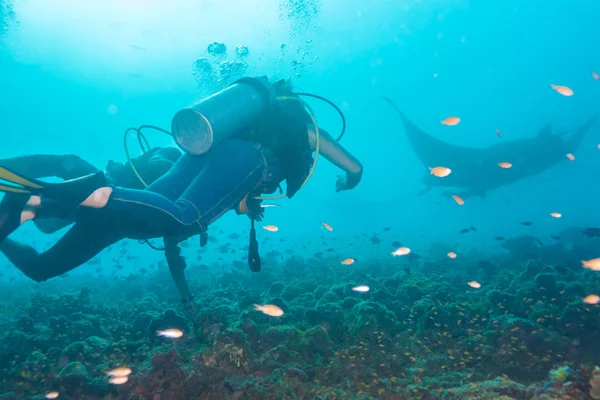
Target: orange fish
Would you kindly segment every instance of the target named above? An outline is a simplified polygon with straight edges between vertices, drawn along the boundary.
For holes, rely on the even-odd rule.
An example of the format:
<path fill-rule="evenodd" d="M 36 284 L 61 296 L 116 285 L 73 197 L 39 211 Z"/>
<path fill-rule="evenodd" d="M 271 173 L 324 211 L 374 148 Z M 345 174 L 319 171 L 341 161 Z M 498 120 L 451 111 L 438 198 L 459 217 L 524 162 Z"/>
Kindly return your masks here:
<path fill-rule="evenodd" d="M 587 296 L 583 299 L 583 301 L 584 303 L 594 305 L 599 303 L 600 301 L 600 297 L 597 295 L 591 294 Z"/>
<path fill-rule="evenodd" d="M 441 124 L 448 126 L 454 126 L 459 124 L 460 122 L 460 118 L 456 117 L 449 117 L 441 121 Z"/>
<path fill-rule="evenodd" d="M 551 84 L 550 87 L 560 94 L 564 96 L 571 96 L 574 94 L 573 90 L 566 86 L 557 85 Z"/>
<path fill-rule="evenodd" d="M 464 205 L 464 200 L 460 197 L 456 195 L 454 195 L 451 197 L 455 200 L 457 204 L 461 206 Z"/>
<path fill-rule="evenodd" d="M 356 261 L 352 258 L 348 258 L 344 260 L 341 263 L 341 264 L 346 265 L 350 265 L 354 263 Z"/>
<path fill-rule="evenodd" d="M 167 330 L 162 330 L 157 331 L 157 335 L 169 338 L 173 338 L 174 339 L 182 337 L 184 333 L 181 330 L 177 329 L 165 329 Z"/>
<path fill-rule="evenodd" d="M 394 256 L 402 256 L 407 255 L 412 251 L 408 248 L 406 247 L 401 247 L 391 253 Z"/>
<path fill-rule="evenodd" d="M 120 367 L 118 368 L 113 369 L 109 371 L 108 371 L 107 375 L 116 377 L 119 376 L 127 376 L 131 374 L 132 372 L 132 370 L 130 368 L 126 367 Z"/>
<path fill-rule="evenodd" d="M 282 309 L 275 305 L 270 304 L 264 305 L 262 305 L 254 304 L 255 310 L 260 311 L 267 315 L 271 316 L 276 317 L 282 316 L 284 313 Z"/>
<path fill-rule="evenodd" d="M 450 252 L 447 254 L 449 258 L 454 259 L 457 257 L 456 253 L 452 252 Z"/>
<path fill-rule="evenodd" d="M 502 137 L 502 134 L 500 130 L 498 129 L 496 129 L 496 134 L 497 132 L 498 137 Z"/>
<path fill-rule="evenodd" d="M 128 380 L 128 376 L 119 376 L 117 377 L 113 377 L 109 379 L 109 383 L 111 384 L 118 385 L 126 383 Z"/>
<path fill-rule="evenodd" d="M 502 162 L 498 163 L 498 167 L 499 165 L 502 169 L 503 168 L 507 169 L 512 167 L 512 164 L 508 162 Z"/>
<path fill-rule="evenodd" d="M 277 226 L 273 225 L 265 225 L 267 226 L 263 226 L 263 230 L 264 229 L 271 232 L 276 232 L 280 229 Z"/>
<path fill-rule="evenodd" d="M 550 213 L 551 216 L 555 218 L 561 218 L 562 216 L 562 214 L 557 212 L 554 212 Z"/>
<path fill-rule="evenodd" d="M 329 231 L 333 231 L 333 228 L 328 224 L 324 222 L 322 222 L 323 227 Z"/>
<path fill-rule="evenodd" d="M 470 281 L 472 282 L 468 282 L 468 285 L 472 287 L 472 288 L 476 288 L 477 289 L 481 287 L 481 284 L 479 282 L 475 281 Z"/>
<path fill-rule="evenodd" d="M 575 159 L 574 155 L 570 153 L 569 152 L 566 156 L 569 160 L 574 161 Z"/>
<path fill-rule="evenodd" d="M 592 77 L 597 80 L 599 80 L 600 79 L 600 75 L 597 74 L 599 73 L 593 72 L 592 73 Z"/>
<path fill-rule="evenodd" d="M 451 171 L 449 168 L 443 167 L 436 167 L 432 168 L 429 168 L 431 174 L 437 177 L 447 177 L 449 174 L 450 176 Z"/>
<path fill-rule="evenodd" d="M 595 271 L 600 271 L 600 258 L 598 258 L 594 259 L 585 261 L 583 260 L 581 261 L 583 266 L 583 268 L 587 268 L 592 270 Z"/>

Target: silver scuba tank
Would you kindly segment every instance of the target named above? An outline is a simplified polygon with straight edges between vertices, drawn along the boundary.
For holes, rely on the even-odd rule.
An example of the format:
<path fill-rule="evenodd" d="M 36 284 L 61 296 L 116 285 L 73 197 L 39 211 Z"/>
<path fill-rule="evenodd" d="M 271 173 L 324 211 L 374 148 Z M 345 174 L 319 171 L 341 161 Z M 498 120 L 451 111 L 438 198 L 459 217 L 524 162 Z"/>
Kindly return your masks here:
<path fill-rule="evenodd" d="M 176 113 L 172 119 L 171 130 L 173 137 L 180 148 L 189 154 L 198 155 L 206 153 L 212 145 L 220 142 L 234 135 L 250 125 L 272 108 L 276 100 L 275 90 L 266 77 L 248 77 L 240 79 L 224 89 Z"/>

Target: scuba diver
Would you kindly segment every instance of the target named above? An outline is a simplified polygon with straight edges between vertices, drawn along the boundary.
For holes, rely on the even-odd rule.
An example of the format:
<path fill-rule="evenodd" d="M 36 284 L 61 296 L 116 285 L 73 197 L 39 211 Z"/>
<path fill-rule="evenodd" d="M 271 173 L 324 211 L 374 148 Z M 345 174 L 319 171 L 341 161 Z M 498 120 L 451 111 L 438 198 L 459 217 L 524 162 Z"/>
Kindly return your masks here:
<path fill-rule="evenodd" d="M 248 261 L 252 271 L 260 271 L 260 258 L 258 254 L 254 221 L 261 220 L 263 209 L 259 206 L 265 195 L 274 193 L 282 181 L 286 181 L 287 193 L 275 198 L 292 197 L 311 177 L 320 154 L 347 174 L 337 177 L 336 191 L 351 190 L 361 181 L 363 168 L 360 162 L 337 142 L 328 132 L 318 126 L 315 115 L 310 108 L 284 80 L 271 84 L 265 77 L 255 78 L 242 78 L 226 88 L 190 107 L 176 113 L 171 123 L 171 133 L 178 145 L 185 153 L 166 174 L 149 184 L 132 168 L 146 188 L 142 190 L 122 187 L 110 182 L 104 173 L 98 172 L 81 178 L 59 183 L 45 183 L 16 173 L 0 163 L 0 178 L 8 183 L 0 186 L 0 191 L 11 191 L 26 194 L 26 201 L 7 211 L 9 215 L 0 231 L 0 236 L 17 229 L 20 224 L 41 216 L 81 218 L 100 212 L 109 223 L 133 224 L 142 228 L 145 239 L 157 237 L 187 237 L 207 231 L 208 226 L 228 211 L 234 210 L 239 214 L 247 214 L 252 220 Z"/>
<path fill-rule="evenodd" d="M 87 262 L 105 248 L 125 238 L 139 238 L 136 232 L 144 231 L 143 227 L 111 220 L 100 214 L 88 215 L 64 214 L 61 219 L 55 218 L 47 218 L 41 213 L 34 221 L 36 227 L 44 233 L 49 234 L 75 223 L 57 243 L 41 254 L 31 247 L 22 244 L 9 238 L 0 241 L 0 251 L 20 270 L 27 276 L 37 282 L 45 281 L 65 273 Z M 5 166 L 13 171 L 35 178 L 57 177 L 65 181 L 100 172 L 90 163 L 75 155 L 46 155 L 40 154 L 0 160 L 0 165 Z M 168 171 L 181 156 L 180 151 L 174 148 L 153 148 L 139 157 L 130 160 L 146 181 L 153 182 Z M 192 300 L 184 273 L 187 264 L 180 254 L 181 250 L 177 244 L 180 239 L 164 237 L 165 254 L 172 277 L 182 297 L 182 304 L 188 304 Z M 144 188 L 129 165 L 115 162 L 110 160 L 104 173 L 108 180 L 119 186 L 137 189 Z M 27 194 L 7 192 L 0 203 L 0 233 L 8 226 L 6 211 L 24 206 L 29 198 Z M 5 230 L 2 237 L 7 236 Z"/>

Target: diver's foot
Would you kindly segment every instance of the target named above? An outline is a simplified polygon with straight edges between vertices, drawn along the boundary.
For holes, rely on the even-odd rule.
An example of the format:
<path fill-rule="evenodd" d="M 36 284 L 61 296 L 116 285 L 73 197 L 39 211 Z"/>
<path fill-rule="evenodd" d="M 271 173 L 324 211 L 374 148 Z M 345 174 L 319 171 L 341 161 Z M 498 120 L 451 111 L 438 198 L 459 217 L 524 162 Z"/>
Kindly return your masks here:
<path fill-rule="evenodd" d="M 29 195 L 11 193 L 9 194 L 5 194 L 0 204 L 0 243 L 2 243 L 5 239 L 21 225 L 21 220 L 23 211 L 29 199 Z"/>
<path fill-rule="evenodd" d="M 105 207 L 108 202 L 113 191 L 112 187 L 104 187 L 96 190 L 85 199 L 80 205 L 95 208 L 101 208 Z"/>

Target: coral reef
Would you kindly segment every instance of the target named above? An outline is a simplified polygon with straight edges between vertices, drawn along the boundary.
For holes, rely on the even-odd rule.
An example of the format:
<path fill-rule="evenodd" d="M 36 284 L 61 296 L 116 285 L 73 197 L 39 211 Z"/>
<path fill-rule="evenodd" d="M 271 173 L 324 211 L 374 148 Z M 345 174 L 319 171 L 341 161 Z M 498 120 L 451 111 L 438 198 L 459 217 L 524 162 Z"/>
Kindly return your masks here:
<path fill-rule="evenodd" d="M 581 296 L 600 287 L 600 279 L 592 270 L 565 270 L 534 260 L 505 262 L 492 272 L 466 264 L 464 269 L 436 273 L 440 267 L 425 263 L 411 271 L 399 271 L 390 264 L 362 262 L 352 269 L 338 268 L 339 260 L 325 257 L 304 261 L 294 256 L 284 263 L 267 269 L 260 276 L 242 275 L 235 270 L 204 280 L 201 271 L 191 271 L 192 288 L 196 294 L 196 316 L 185 316 L 159 286 L 160 276 L 146 276 L 142 282 L 116 281 L 110 284 L 84 282 L 83 278 L 64 278 L 47 290 L 20 289 L 19 302 L 3 309 L 3 318 L 13 322 L 3 332 L 0 348 L 1 399 L 35 399 L 52 390 L 60 391 L 62 398 L 93 399 L 232 399 L 297 398 L 332 399 L 579 399 L 600 397 L 599 372 L 591 367 L 600 358 L 598 325 L 600 318 L 598 307 L 582 303 Z M 127 382 L 121 385 L 109 384 L 106 371 L 125 365 L 133 370 Z M 281 317 L 271 317 L 255 310 L 253 304 L 275 304 L 285 312 Z M 156 335 L 156 330 L 180 329 L 183 337 L 172 339 Z M 362 294 L 351 289 L 359 284 L 370 286 L 370 291 Z M 474 289 L 465 283 L 476 278 L 482 288 Z"/>

